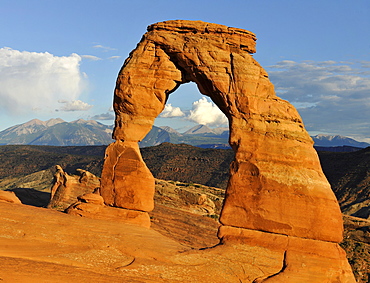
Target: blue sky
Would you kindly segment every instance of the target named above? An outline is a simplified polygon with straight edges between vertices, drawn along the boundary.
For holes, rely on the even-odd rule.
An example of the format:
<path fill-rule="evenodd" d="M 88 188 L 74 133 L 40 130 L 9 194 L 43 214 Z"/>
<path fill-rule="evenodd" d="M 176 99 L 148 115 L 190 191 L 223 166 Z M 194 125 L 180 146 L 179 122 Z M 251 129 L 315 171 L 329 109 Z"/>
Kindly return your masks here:
<path fill-rule="evenodd" d="M 43 120 L 59 117 L 67 121 L 78 119 L 95 119 L 106 124 L 113 124 L 111 107 L 116 77 L 124 61 L 145 32 L 148 25 L 157 22 L 174 19 L 199 20 L 250 30 L 257 35 L 257 53 L 253 56 L 268 72 L 279 96 L 289 101 L 297 107 L 310 133 L 339 134 L 370 142 L 370 1 L 366 0 L 314 0 L 310 1 L 266 0 L 257 1 L 239 0 L 156 1 L 80 0 L 0 0 L 0 130 L 36 118 Z M 198 123 L 204 123 L 210 126 L 221 126 L 225 121 L 210 102 L 200 95 L 193 83 L 182 86 L 171 96 L 165 111 L 156 121 L 156 126 L 168 125 L 181 131 Z M 211 117 L 205 117 L 203 113 L 212 113 Z"/>

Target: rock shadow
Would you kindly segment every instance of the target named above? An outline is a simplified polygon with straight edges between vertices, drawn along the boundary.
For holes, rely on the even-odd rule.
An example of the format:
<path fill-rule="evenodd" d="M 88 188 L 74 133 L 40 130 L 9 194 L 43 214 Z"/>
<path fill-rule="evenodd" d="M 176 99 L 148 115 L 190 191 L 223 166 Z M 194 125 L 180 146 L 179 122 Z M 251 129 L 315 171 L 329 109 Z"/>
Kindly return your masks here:
<path fill-rule="evenodd" d="M 39 191 L 31 188 L 17 188 L 13 189 L 6 190 L 14 192 L 19 199 L 22 203 L 22 204 L 34 206 L 39 207 L 46 207 L 50 200 L 50 193 L 46 192 Z"/>

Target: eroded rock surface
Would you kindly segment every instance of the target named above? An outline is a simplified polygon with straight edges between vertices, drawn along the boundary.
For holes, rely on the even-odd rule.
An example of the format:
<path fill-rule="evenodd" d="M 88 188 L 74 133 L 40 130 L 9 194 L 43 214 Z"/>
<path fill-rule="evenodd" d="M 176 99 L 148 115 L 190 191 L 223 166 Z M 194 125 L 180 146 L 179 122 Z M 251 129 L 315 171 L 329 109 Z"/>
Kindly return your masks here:
<path fill-rule="evenodd" d="M 196 83 L 201 93 L 210 97 L 226 115 L 230 123 L 230 143 L 236 154 L 231 167 L 231 176 L 221 217 L 221 222 L 226 225 L 316 239 L 340 242 L 343 228 L 340 211 L 335 197 L 323 173 L 311 139 L 305 129 L 299 115 L 293 106 L 275 95 L 274 88 L 263 68 L 254 60 L 250 53 L 255 52 L 255 35 L 249 31 L 196 21 L 170 21 L 151 25 L 139 44 L 126 61 L 118 76 L 114 99 L 114 107 L 116 114 L 114 137 L 117 141 L 138 142 L 148 133 L 155 119 L 163 109 L 168 97 L 180 84 L 192 81 Z M 103 194 L 107 190 L 105 184 L 102 188 L 102 194 L 106 202 L 112 202 Z M 111 166 L 116 161 L 106 160 L 105 168 Z M 131 189 L 133 182 L 123 190 Z M 116 197 L 122 190 L 116 190 Z M 141 188 L 134 192 L 140 194 Z"/>
<path fill-rule="evenodd" d="M 0 202 L 0 224 L 2 231 L 0 235 L 0 276 L 3 282 L 149 282 L 159 282 L 172 283 L 176 282 L 251 283 L 257 278 L 264 280 L 269 276 L 279 274 L 284 268 L 286 262 L 288 262 L 287 270 L 293 271 L 291 280 L 274 282 L 318 282 L 355 282 L 343 279 L 348 273 L 336 271 L 342 266 L 335 265 L 336 269 L 328 269 L 328 262 L 340 264 L 339 260 L 333 259 L 339 252 L 317 250 L 312 254 L 304 254 L 302 247 L 298 253 L 293 248 L 291 256 L 284 253 L 284 247 L 279 239 L 276 245 L 271 244 L 271 238 L 288 238 L 281 235 L 252 231 L 263 235 L 263 237 L 252 236 L 254 240 L 247 244 L 228 243 L 211 248 L 199 250 L 189 248 L 153 230 L 134 225 L 130 225 L 104 219 L 93 219 L 64 214 L 50 209 Z M 198 238 L 206 232 L 200 229 Z M 193 220 L 203 216 L 192 215 Z M 311 269 L 311 275 L 306 276 Z"/>
<path fill-rule="evenodd" d="M 4 191 L 0 190 L 0 201 L 2 202 L 6 202 L 18 204 L 22 204 L 22 203 L 19 199 L 14 192 L 10 191 Z"/>
<path fill-rule="evenodd" d="M 77 175 L 70 175 L 65 172 L 60 165 L 56 165 L 56 171 L 54 175 L 54 179 L 53 184 L 51 189 L 51 193 L 50 200 L 48 206 L 50 208 L 54 208 L 59 210 L 63 210 L 69 207 L 73 203 L 75 202 L 78 196 L 88 193 L 92 193 L 95 189 L 100 187 L 100 178 L 89 172 L 85 170 L 79 169 L 76 170 Z"/>
<path fill-rule="evenodd" d="M 144 227 L 149 228 L 150 226 L 150 219 L 149 214 L 145 212 L 121 208 L 106 206 L 102 197 L 98 194 L 93 193 L 89 193 L 77 197 L 78 201 L 74 203 L 66 209 L 66 213 L 95 219 L 114 221 L 118 223 L 133 224 Z"/>
<path fill-rule="evenodd" d="M 148 27 L 148 31 L 126 61 L 119 74 L 114 97 L 114 108 L 116 115 L 113 137 L 118 141 L 108 147 L 102 175 L 101 193 L 106 204 L 134 210 L 149 211 L 152 207 L 152 177 L 146 168 L 135 145 L 150 131 L 155 119 L 163 110 L 169 95 L 183 83 L 195 82 L 202 94 L 209 96 L 228 118 L 230 130 L 230 144 L 236 154 L 230 168 L 230 176 L 220 220 L 222 224 L 219 236 L 226 243 L 238 239 L 238 243 L 250 245 L 250 238 L 261 232 L 291 239 L 292 244 L 279 247 L 279 257 L 288 256 L 287 264 L 266 277 L 259 277 L 260 282 L 344 282 L 355 282 L 343 252 L 337 243 L 342 240 L 343 224 L 338 203 L 323 173 L 311 140 L 296 109 L 289 103 L 277 97 L 266 72 L 250 55 L 255 52 L 255 34 L 244 30 L 197 21 L 184 21 L 178 20 L 154 24 Z M 308 271 L 323 264 L 325 270 L 317 280 L 312 281 Z M 329 246 L 333 247 L 332 260 L 322 262 L 321 250 Z M 312 251 L 303 247 L 310 244 L 305 241 L 319 241 L 317 256 L 312 256 Z M 272 251 L 277 248 L 274 237 L 267 237 L 267 244 Z M 300 278 L 300 269 L 303 265 L 308 267 Z M 292 249 L 300 252 L 297 257 Z"/>
<path fill-rule="evenodd" d="M 141 211 L 151 211 L 154 207 L 154 200 L 155 182 L 154 178 L 142 159 L 138 145 L 136 142 L 128 142 L 119 140 L 114 143 L 110 144 L 106 150 L 106 154 L 105 161 L 102 173 L 101 188 L 100 190 L 106 204 L 112 206 Z"/>

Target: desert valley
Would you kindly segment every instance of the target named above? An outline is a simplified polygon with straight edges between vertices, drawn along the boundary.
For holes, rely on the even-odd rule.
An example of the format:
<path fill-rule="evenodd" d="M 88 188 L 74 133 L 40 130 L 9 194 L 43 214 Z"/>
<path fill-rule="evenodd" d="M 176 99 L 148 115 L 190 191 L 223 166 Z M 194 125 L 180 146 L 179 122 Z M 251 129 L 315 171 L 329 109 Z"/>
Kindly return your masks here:
<path fill-rule="evenodd" d="M 72 225 L 86 225 L 82 217 L 66 216 L 61 212 L 69 203 L 50 209 L 44 208 L 49 204 L 56 164 L 60 164 L 69 176 L 79 176 L 77 169 L 87 170 L 100 178 L 106 146 L 82 146 L 66 147 L 9 145 L 0 147 L 0 154 L 2 162 L 0 169 L 0 187 L 4 190 L 14 192 L 24 205 L 14 204 L 4 204 L 2 215 L 2 227 L 7 227 L 3 235 L 4 245 L 8 247 L 7 256 L 4 249 L 2 253 L 2 269 L 7 271 L 0 276 L 6 282 L 12 282 L 11 278 L 18 278 L 20 282 L 61 282 L 67 277 L 71 283 L 78 280 L 97 280 L 94 282 L 122 282 L 126 275 L 107 265 L 105 269 L 98 268 L 106 257 L 114 257 L 119 265 L 119 258 L 116 254 L 100 251 L 100 259 L 96 264 L 87 258 L 91 255 L 80 252 L 78 234 L 74 235 Z M 174 241 L 184 249 L 196 250 L 216 245 L 220 242 L 217 237 L 218 219 L 227 183 L 229 166 L 233 156 L 232 150 L 218 149 L 204 149 L 186 145 L 165 144 L 141 149 L 143 157 L 156 179 L 155 209 L 150 213 L 152 230 L 159 232 L 165 239 Z M 368 188 L 369 176 L 370 152 L 368 148 L 354 152 L 341 152 L 319 151 L 321 163 L 341 205 L 345 227 L 345 235 L 341 246 L 345 249 L 358 282 L 368 282 L 370 253 Z M 66 233 L 67 226 L 71 229 L 68 241 L 69 248 L 74 250 L 76 263 L 72 260 L 61 265 L 61 260 L 45 256 L 55 252 L 62 257 L 70 256 L 70 249 L 56 251 L 52 245 L 59 244 L 54 235 Z M 133 225 L 120 224 L 125 233 L 115 225 L 116 220 L 100 220 L 99 225 L 113 225 L 109 229 L 110 233 L 122 234 L 125 239 Z M 97 253 L 94 249 L 95 243 L 83 243 L 84 252 Z M 92 239 L 100 237 L 99 232 L 107 236 L 108 231 L 86 231 Z M 76 191 L 69 200 L 71 205 L 82 192 Z M 43 228 L 50 231 L 46 238 L 38 235 Z M 152 282 L 144 277 L 138 278 L 130 282 Z M 207 195 L 207 202 L 198 203 L 201 195 Z M 126 244 L 131 247 L 142 245 L 141 241 Z M 7 210 L 18 213 L 16 215 L 8 215 Z M 11 268 L 15 264 L 21 264 L 19 269 Z M 54 270 L 53 274 L 44 272 L 50 269 Z M 61 232 L 58 223 L 65 227 Z M 31 221 L 34 215 L 39 216 Z M 51 220 L 43 222 L 47 217 Z M 11 255 L 8 250 L 13 250 Z M 207 167 L 203 166 L 206 161 Z"/>
<path fill-rule="evenodd" d="M 370 146 L 351 140 L 349 144 L 326 148 L 323 136 L 310 137 L 297 110 L 288 102 L 277 97 L 267 74 L 254 58 L 256 36 L 250 31 L 199 21 L 173 20 L 150 25 L 139 43 L 125 62 L 119 74 L 114 94 L 115 126 L 111 130 L 97 123 L 79 120 L 69 124 L 57 119 L 44 122 L 35 119 L 25 127 L 12 127 L 2 133 L 0 176 L 0 262 L 0 281 L 7 282 L 201 282 L 299 283 L 369 282 L 370 220 L 369 184 L 370 180 Z M 168 128 L 152 128 L 154 121 L 164 108 L 169 95 L 181 85 L 189 82 L 195 82 L 202 94 L 209 96 L 227 117 L 230 129 L 210 130 L 200 126 L 182 135 Z M 67 126 L 76 129 L 77 134 L 67 141 L 61 134 L 68 135 Z M 105 138 L 105 145 L 81 146 L 94 143 Z M 9 141 L 17 139 L 17 145 L 8 145 Z M 99 133 L 90 131 L 99 127 Z"/>

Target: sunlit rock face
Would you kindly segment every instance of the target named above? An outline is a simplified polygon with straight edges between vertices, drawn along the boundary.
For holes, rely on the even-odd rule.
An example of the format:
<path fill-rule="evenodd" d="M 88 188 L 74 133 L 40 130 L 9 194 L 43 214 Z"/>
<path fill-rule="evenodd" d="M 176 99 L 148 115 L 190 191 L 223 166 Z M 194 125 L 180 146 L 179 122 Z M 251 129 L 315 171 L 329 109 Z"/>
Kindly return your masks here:
<path fill-rule="evenodd" d="M 339 208 L 335 197 L 323 173 L 311 139 L 304 128 L 301 118 L 293 106 L 275 95 L 274 88 L 265 71 L 253 58 L 251 54 L 255 52 L 256 37 L 253 33 L 239 29 L 197 21 L 169 21 L 151 25 L 139 44 L 126 61 L 118 76 L 114 99 L 114 107 L 116 114 L 114 136 L 116 140 L 127 142 L 138 142 L 149 132 L 155 119 L 162 111 L 170 93 L 174 91 L 180 84 L 192 81 L 196 83 L 201 93 L 210 97 L 227 116 L 230 124 L 230 143 L 235 152 L 235 159 L 231 166 L 231 175 L 221 219 L 222 224 L 289 235 L 337 242 L 341 240 L 342 222 Z M 141 210 L 150 209 L 151 203 L 147 208 L 131 206 L 132 200 L 113 202 L 105 194 L 106 184 L 102 188 L 102 194 L 108 202 L 122 207 Z M 122 191 L 131 190 L 132 185 L 127 185 L 121 190 L 116 190 L 113 198 L 119 199 Z M 138 156 L 133 162 L 130 157 L 128 162 L 138 164 L 142 162 Z M 130 194 L 140 194 L 140 186 Z M 150 176 L 147 171 L 139 176 Z"/>
<path fill-rule="evenodd" d="M 19 199 L 14 192 L 10 191 L 4 191 L 0 190 L 0 202 L 6 202 L 11 203 L 22 204 L 22 203 Z"/>
<path fill-rule="evenodd" d="M 100 186 L 100 178 L 89 172 L 85 170 L 79 169 L 76 170 L 77 175 L 70 175 L 65 172 L 60 165 L 56 165 L 56 171 L 54 175 L 53 186 L 52 184 L 51 191 L 50 200 L 48 204 L 48 208 L 52 208 L 60 210 L 63 210 L 67 208 L 74 202 L 78 196 L 86 193 L 90 193 Z"/>
<path fill-rule="evenodd" d="M 118 140 L 107 148 L 104 166 L 102 173 L 101 188 L 101 194 L 104 199 L 105 204 L 111 206 L 148 212 L 154 208 L 154 200 L 155 182 L 154 178 L 144 162 L 141 156 L 140 150 L 137 142 L 123 141 Z"/>
<path fill-rule="evenodd" d="M 141 158 L 136 145 L 150 130 L 156 117 L 161 113 L 170 94 L 183 83 L 195 82 L 202 94 L 209 96 L 228 118 L 230 131 L 229 142 L 235 153 L 235 158 L 230 167 L 230 177 L 220 220 L 223 226 L 218 236 L 225 241 L 235 241 L 250 243 L 250 237 L 254 232 L 260 231 L 292 237 L 331 242 L 336 248 L 342 237 L 343 227 L 341 213 L 336 199 L 323 173 L 311 140 L 296 109 L 288 102 L 277 97 L 266 72 L 254 59 L 251 54 L 255 52 L 256 35 L 248 31 L 205 22 L 176 20 L 157 23 L 150 26 L 135 49 L 126 60 L 118 76 L 114 97 L 114 108 L 116 116 L 113 137 L 117 142 L 108 146 L 102 177 L 101 193 L 106 204 L 135 210 L 148 211 L 152 208 L 154 181 Z M 345 256 L 339 252 L 339 260 L 347 266 Z M 350 271 L 338 267 L 337 272 L 345 272 L 351 279 Z M 282 252 L 287 249 L 288 245 L 280 247 Z"/>

